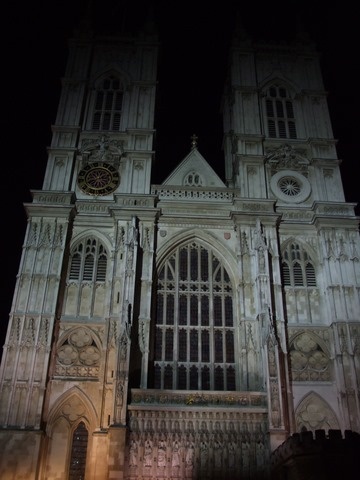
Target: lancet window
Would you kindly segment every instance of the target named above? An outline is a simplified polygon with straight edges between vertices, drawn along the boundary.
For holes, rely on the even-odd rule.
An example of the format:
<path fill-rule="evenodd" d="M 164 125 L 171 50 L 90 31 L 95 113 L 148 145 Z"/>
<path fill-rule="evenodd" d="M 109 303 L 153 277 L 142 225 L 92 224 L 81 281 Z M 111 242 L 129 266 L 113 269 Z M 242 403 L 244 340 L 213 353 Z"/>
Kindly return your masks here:
<path fill-rule="evenodd" d="M 69 281 L 75 281 L 103 282 L 106 280 L 107 260 L 107 252 L 101 243 L 97 240 L 93 238 L 88 238 L 77 244 L 77 245 L 71 256 L 71 261 L 69 275 Z"/>
<path fill-rule="evenodd" d="M 297 138 L 294 112 L 292 99 L 291 99 L 287 89 L 279 85 L 272 85 L 267 91 L 265 100 L 268 132 L 268 136 L 274 138 L 288 138 L 293 139 Z"/>
<path fill-rule="evenodd" d="M 111 75 L 103 79 L 101 83 L 96 90 L 94 100 L 91 130 L 112 131 L 120 131 L 120 125 L 123 97 L 123 89 L 119 78 Z"/>
<path fill-rule="evenodd" d="M 306 251 L 297 243 L 289 243 L 285 250 L 283 253 L 282 270 L 284 286 L 301 287 L 316 287 L 316 278 L 314 265 L 312 260 Z"/>
<path fill-rule="evenodd" d="M 80 422 L 73 434 L 72 441 L 71 456 L 70 460 L 69 473 L 68 480 L 79 480 L 85 478 L 85 474 L 86 460 L 88 440 L 88 432 L 84 423 Z"/>
<path fill-rule="evenodd" d="M 233 305 L 231 281 L 225 268 L 212 250 L 204 247 L 195 241 L 176 249 L 167 259 L 159 271 L 157 289 L 157 309 L 155 333 L 155 387 L 163 389 L 209 390 L 236 390 L 235 371 L 235 332 L 233 318 Z"/>

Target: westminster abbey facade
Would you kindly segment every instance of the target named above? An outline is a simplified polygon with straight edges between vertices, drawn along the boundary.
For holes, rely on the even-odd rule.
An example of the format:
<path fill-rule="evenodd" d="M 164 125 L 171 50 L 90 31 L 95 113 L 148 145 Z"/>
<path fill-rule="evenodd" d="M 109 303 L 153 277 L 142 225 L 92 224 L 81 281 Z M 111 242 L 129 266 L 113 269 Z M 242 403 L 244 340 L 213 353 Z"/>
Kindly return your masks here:
<path fill-rule="evenodd" d="M 318 431 L 360 432 L 360 304 L 360 244 L 354 204 L 346 203 L 317 52 L 310 43 L 271 45 L 251 42 L 240 35 L 234 37 L 229 58 L 229 73 L 224 91 L 223 113 L 225 178 L 221 178 L 202 155 L 194 135 L 187 155 L 161 184 L 151 183 L 157 86 L 158 39 L 152 32 L 136 37 L 75 36 L 72 40 L 42 189 L 31 192 L 34 200 L 26 206 L 28 223 L 0 371 L 0 478 L 5 479 L 88 480 L 127 479 L 270 479 L 272 456 L 292 434 Z"/>

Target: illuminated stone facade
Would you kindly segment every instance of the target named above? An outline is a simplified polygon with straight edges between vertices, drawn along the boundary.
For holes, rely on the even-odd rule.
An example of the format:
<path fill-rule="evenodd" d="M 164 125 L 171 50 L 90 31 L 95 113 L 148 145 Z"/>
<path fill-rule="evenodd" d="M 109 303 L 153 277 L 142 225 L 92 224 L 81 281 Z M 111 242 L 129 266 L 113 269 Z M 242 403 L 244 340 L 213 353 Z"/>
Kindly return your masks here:
<path fill-rule="evenodd" d="M 310 44 L 257 45 L 234 38 L 223 105 L 225 178 L 223 182 L 198 149 L 195 137 L 189 153 L 160 185 L 151 185 L 158 44 L 157 36 L 149 33 L 138 38 L 91 38 L 83 34 L 72 41 L 42 190 L 33 191 L 33 202 L 26 205 L 29 220 L 0 373 L 0 478 L 5 479 L 99 479 L 269 478 L 271 453 L 296 431 L 360 430 L 359 389 L 360 376 L 359 267 L 360 244 L 354 206 L 345 201 L 317 53 Z"/>

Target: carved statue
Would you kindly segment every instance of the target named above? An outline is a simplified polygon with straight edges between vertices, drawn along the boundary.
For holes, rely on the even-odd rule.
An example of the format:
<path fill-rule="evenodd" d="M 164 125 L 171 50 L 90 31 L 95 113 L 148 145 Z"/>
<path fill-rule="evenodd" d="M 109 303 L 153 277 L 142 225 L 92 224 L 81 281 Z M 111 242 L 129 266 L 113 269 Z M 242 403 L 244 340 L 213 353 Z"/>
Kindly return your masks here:
<path fill-rule="evenodd" d="M 138 458 L 138 445 L 136 441 L 137 440 L 132 439 L 130 445 L 130 452 L 129 465 L 133 467 L 135 467 L 137 466 Z"/>
<path fill-rule="evenodd" d="M 181 446 L 178 440 L 174 440 L 172 448 L 172 467 L 180 467 L 180 454 Z"/>
<path fill-rule="evenodd" d="M 144 452 L 144 466 L 147 467 L 151 467 L 152 465 L 152 444 L 151 440 L 147 439 L 145 443 Z"/>
<path fill-rule="evenodd" d="M 165 467 L 166 465 L 166 444 L 164 440 L 160 440 L 159 444 L 158 445 L 158 459 L 157 461 L 158 467 Z"/>
<path fill-rule="evenodd" d="M 193 442 L 189 442 L 188 447 L 187 445 L 186 459 L 185 457 L 186 466 L 188 467 L 192 467 L 194 462 L 195 447 L 194 446 Z"/>

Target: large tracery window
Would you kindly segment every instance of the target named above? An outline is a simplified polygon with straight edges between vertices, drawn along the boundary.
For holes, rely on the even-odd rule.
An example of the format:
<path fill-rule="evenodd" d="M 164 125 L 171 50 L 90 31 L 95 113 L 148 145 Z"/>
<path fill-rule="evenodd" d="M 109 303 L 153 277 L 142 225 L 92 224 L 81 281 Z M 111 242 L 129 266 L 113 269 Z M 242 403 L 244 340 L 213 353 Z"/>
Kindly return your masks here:
<path fill-rule="evenodd" d="M 312 261 L 307 252 L 296 243 L 290 243 L 283 253 L 282 270 L 284 286 L 301 287 L 316 287 L 316 279 L 314 266 Z"/>
<path fill-rule="evenodd" d="M 95 94 L 93 114 L 91 128 L 92 130 L 115 131 L 120 131 L 120 125 L 123 97 L 123 89 L 119 78 L 113 76 L 109 76 L 103 80 L 97 89 Z"/>
<path fill-rule="evenodd" d="M 293 139 L 297 138 L 293 106 L 292 101 L 287 91 L 283 86 L 273 85 L 268 89 L 265 101 L 266 107 L 266 112 L 268 128 L 268 136 L 274 138 L 288 138 Z"/>
<path fill-rule="evenodd" d="M 232 299 L 232 286 L 228 275 L 224 267 L 213 252 L 194 242 L 185 246 L 179 247 L 166 261 L 159 271 L 157 297 L 157 310 L 155 340 L 155 388 L 168 389 L 213 390 L 236 390 L 235 371 L 235 346 Z"/>

